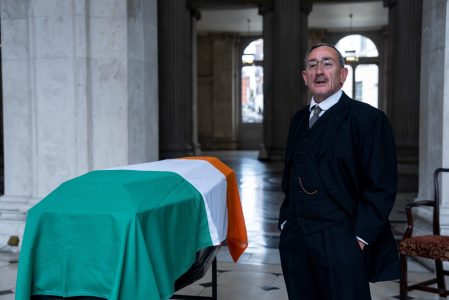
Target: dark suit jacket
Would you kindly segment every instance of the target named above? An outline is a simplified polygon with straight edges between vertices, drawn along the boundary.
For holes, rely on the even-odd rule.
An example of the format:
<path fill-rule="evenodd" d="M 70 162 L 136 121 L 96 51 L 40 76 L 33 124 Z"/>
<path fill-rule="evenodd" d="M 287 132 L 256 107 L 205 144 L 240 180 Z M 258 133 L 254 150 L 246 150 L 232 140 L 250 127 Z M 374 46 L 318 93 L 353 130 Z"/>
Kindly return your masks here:
<path fill-rule="evenodd" d="M 387 118 L 383 112 L 367 104 L 351 99 L 343 92 L 342 98 L 326 113 L 332 112 L 328 121 L 325 133 L 322 137 L 319 153 L 319 173 L 322 183 L 330 197 L 350 215 L 354 218 L 356 234 L 370 245 L 365 248 L 369 256 L 370 273 L 369 277 L 372 282 L 398 278 L 399 271 L 398 254 L 395 242 L 392 235 L 388 218 L 396 197 L 397 177 L 397 166 L 395 144 L 392 130 Z M 288 217 L 289 203 L 288 187 L 290 166 L 292 159 L 294 143 L 299 133 L 300 124 L 304 119 L 309 117 L 309 106 L 296 113 L 291 122 L 289 131 L 282 184 L 285 197 L 280 210 L 279 225 L 283 223 Z"/>

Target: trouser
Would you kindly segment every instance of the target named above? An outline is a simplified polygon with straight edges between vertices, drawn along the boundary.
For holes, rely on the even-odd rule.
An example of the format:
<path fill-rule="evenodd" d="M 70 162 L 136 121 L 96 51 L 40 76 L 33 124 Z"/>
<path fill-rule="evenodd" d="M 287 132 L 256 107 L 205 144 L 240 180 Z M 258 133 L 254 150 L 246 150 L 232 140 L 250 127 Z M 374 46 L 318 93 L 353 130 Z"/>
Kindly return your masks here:
<path fill-rule="evenodd" d="M 313 234 L 305 235 L 298 226 L 287 224 L 281 234 L 279 246 L 282 268 L 289 299 L 294 300 L 371 300 L 366 265 L 366 251 L 360 249 L 355 234 L 353 221 L 349 220 L 327 229 Z"/>

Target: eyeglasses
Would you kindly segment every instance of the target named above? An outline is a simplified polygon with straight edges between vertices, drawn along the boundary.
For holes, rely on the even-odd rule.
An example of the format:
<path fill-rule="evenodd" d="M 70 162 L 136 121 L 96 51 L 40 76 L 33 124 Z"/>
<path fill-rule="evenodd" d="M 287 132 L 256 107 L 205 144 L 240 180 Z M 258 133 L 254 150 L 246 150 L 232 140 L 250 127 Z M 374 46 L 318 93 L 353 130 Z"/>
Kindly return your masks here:
<path fill-rule="evenodd" d="M 334 65 L 334 63 L 332 59 L 328 58 L 325 58 L 321 60 L 311 60 L 307 62 L 307 69 L 312 70 L 316 70 L 318 67 L 319 63 L 321 63 L 324 69 L 332 69 Z"/>

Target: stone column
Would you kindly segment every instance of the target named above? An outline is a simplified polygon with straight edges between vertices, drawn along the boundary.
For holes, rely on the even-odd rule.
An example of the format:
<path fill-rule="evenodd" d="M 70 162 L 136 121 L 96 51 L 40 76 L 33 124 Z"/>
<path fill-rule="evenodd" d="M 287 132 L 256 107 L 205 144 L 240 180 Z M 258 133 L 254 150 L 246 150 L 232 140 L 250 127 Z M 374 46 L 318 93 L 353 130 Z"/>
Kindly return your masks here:
<path fill-rule="evenodd" d="M 5 194 L 0 200 L 0 246 L 9 235 L 22 235 L 26 211 L 64 181 L 82 174 L 90 170 L 153 160 L 158 159 L 157 86 L 156 0 L 138 0 L 126 3 L 120 0 L 110 0 L 107 5 L 97 1 L 71 0 L 36 1 L 25 0 L 21 1 L 1 1 L 1 19 L 4 119 Z"/>
<path fill-rule="evenodd" d="M 420 80 L 421 36 L 422 0 L 384 0 L 384 5 L 389 7 L 389 22 L 388 65 L 387 69 L 388 81 L 388 95 L 387 114 L 392 124 L 396 141 L 399 165 L 399 191 L 416 192 L 417 181 L 418 147 L 419 128 L 417 120 L 419 119 Z"/>
<path fill-rule="evenodd" d="M 263 64 L 264 74 L 263 90 L 264 102 L 264 106 L 262 130 L 263 131 L 262 138 L 262 143 L 258 155 L 258 159 L 262 161 L 270 160 L 270 154 L 268 150 L 272 145 L 273 127 L 271 126 L 273 123 L 271 107 L 273 106 L 273 46 L 274 39 L 273 36 L 273 5 L 271 3 L 263 5 L 259 8 L 259 12 L 263 17 L 263 36 L 264 42 L 263 46 L 264 58 Z"/>
<path fill-rule="evenodd" d="M 201 16 L 201 12 L 194 7 L 191 8 L 192 16 L 192 38 L 191 36 L 192 44 L 192 123 L 192 134 L 193 154 L 197 156 L 201 154 L 201 146 L 199 142 L 198 115 L 198 65 L 198 52 L 197 47 L 198 43 L 197 26 L 196 28 L 197 22 Z"/>
<path fill-rule="evenodd" d="M 189 155 L 193 154 L 192 127 L 193 127 L 192 114 L 192 29 L 191 25 L 192 21 L 190 10 L 188 9 L 186 0 L 158 0 L 158 28 L 159 64 L 159 134 L 160 154 L 163 158 Z"/>
<path fill-rule="evenodd" d="M 127 104 L 125 105 L 127 112 L 126 118 L 128 135 L 127 140 L 127 146 L 128 152 L 126 162 L 130 164 L 145 162 L 154 161 L 159 159 L 159 152 L 158 87 L 158 59 L 157 34 L 157 0 L 128 0 L 125 8 L 124 21 L 127 24 L 125 52 L 126 64 L 127 68 L 126 73 L 126 82 L 122 84 L 127 93 Z M 111 164 L 116 164 L 116 162 L 111 162 Z"/>
<path fill-rule="evenodd" d="M 308 102 L 306 89 L 301 76 L 301 72 L 303 68 L 303 61 L 307 46 L 307 16 L 311 10 L 310 1 L 286 0 L 273 1 L 273 11 L 267 10 L 264 15 L 264 47 L 264 75 L 264 92 L 269 92 L 263 97 L 268 97 L 265 103 L 264 130 L 264 140 L 270 158 L 280 158 L 284 156 L 289 124 L 294 113 Z"/>
<path fill-rule="evenodd" d="M 449 168 L 449 0 L 442 1 L 423 1 L 422 51 L 421 56 L 421 79 L 419 133 L 419 192 L 416 200 L 433 199 L 433 173 L 436 168 L 441 167 Z M 440 217 L 442 234 L 449 234 L 449 175 L 445 175 L 441 186 L 441 212 Z M 420 220 L 422 224 L 417 230 L 429 232 L 432 219 L 431 210 L 424 208 L 419 211 Z"/>

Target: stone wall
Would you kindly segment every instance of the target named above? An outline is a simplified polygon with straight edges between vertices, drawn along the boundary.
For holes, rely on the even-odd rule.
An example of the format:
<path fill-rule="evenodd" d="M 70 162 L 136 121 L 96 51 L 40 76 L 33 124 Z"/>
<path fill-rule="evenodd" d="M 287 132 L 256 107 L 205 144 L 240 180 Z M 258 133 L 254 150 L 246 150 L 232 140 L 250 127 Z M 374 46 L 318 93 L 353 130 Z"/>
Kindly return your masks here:
<path fill-rule="evenodd" d="M 8 235 L 21 235 L 24 226 L 26 211 L 44 197 L 62 182 L 91 170 L 158 159 L 157 21 L 155 0 L 140 0 L 130 1 L 112 0 L 106 1 L 60 0 L 37 1 L 25 0 L 1 0 L 1 20 L 3 83 L 5 186 L 5 195 L 0 198 L 0 246 Z"/>

